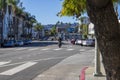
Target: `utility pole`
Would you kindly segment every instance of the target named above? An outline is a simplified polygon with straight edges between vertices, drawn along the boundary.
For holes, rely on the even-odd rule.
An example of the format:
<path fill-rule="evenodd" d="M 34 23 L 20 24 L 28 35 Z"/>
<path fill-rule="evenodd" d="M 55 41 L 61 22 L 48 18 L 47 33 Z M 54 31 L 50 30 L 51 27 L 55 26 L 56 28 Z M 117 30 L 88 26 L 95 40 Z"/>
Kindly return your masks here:
<path fill-rule="evenodd" d="M 102 75 L 101 70 L 101 66 L 100 63 L 101 65 L 100 58 L 100 53 L 99 48 L 97 43 L 97 39 L 95 39 L 95 72 L 93 73 L 95 77 L 96 76 L 101 76 Z"/>

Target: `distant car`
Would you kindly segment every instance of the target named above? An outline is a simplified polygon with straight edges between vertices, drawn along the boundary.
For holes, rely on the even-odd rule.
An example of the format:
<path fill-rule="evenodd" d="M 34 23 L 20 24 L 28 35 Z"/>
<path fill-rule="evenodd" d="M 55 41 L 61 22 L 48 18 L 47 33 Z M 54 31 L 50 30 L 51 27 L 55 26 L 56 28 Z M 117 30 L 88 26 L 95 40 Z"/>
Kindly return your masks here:
<path fill-rule="evenodd" d="M 83 40 L 82 42 L 82 46 L 95 46 L 95 39 L 86 39 L 88 40 Z"/>
<path fill-rule="evenodd" d="M 31 44 L 32 42 L 32 40 L 28 40 L 28 43 Z"/>
<path fill-rule="evenodd" d="M 8 40 L 10 41 L 6 41 L 3 45 L 5 47 L 11 47 L 15 46 L 15 44 L 13 40 Z"/>
<path fill-rule="evenodd" d="M 17 46 L 20 46 L 24 45 L 23 41 L 21 40 L 19 40 L 15 42 L 16 47 Z"/>
<path fill-rule="evenodd" d="M 28 40 L 23 40 L 23 43 L 26 44 L 24 45 L 29 44 Z"/>
<path fill-rule="evenodd" d="M 82 45 L 82 39 L 79 39 L 75 41 L 75 44 L 78 45 Z"/>
<path fill-rule="evenodd" d="M 29 44 L 32 43 L 32 40 L 23 40 L 24 45 L 25 44 Z"/>

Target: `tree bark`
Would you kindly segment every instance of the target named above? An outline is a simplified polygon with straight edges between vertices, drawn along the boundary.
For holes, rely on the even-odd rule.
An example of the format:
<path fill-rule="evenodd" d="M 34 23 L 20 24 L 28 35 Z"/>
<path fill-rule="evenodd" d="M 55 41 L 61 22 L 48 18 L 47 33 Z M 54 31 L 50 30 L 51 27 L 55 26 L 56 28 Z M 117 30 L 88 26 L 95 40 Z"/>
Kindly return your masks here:
<path fill-rule="evenodd" d="M 103 6 L 101 3 L 97 4 L 98 2 L 96 1 L 101 1 L 99 0 L 86 0 L 87 4 L 87 12 L 89 16 L 92 23 L 94 23 L 95 27 L 95 35 L 97 39 L 99 48 L 102 56 L 103 58 L 103 62 L 106 74 L 107 80 L 120 80 L 120 29 L 117 17 L 114 10 L 112 0 L 107 0 Z M 101 0 L 102 1 L 104 0 Z M 101 4 L 101 7 L 100 5 Z"/>

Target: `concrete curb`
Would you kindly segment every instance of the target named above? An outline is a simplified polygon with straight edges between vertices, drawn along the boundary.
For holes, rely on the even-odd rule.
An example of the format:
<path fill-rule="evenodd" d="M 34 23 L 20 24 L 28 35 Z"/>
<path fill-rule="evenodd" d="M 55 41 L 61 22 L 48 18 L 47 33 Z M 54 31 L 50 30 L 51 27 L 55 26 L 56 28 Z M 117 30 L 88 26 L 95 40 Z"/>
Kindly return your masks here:
<path fill-rule="evenodd" d="M 80 76 L 80 80 L 85 80 L 85 70 L 89 67 L 84 67 L 81 71 Z"/>

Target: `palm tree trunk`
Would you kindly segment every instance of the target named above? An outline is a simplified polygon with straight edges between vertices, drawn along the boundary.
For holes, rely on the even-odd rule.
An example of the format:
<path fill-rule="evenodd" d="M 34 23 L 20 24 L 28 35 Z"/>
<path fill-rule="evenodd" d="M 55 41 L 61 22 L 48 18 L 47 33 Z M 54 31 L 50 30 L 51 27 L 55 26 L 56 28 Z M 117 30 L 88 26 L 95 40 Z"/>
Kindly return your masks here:
<path fill-rule="evenodd" d="M 32 41 L 32 27 L 31 25 L 30 34 L 31 34 L 30 38 Z"/>
<path fill-rule="evenodd" d="M 112 0 L 106 0 L 107 2 L 104 3 L 106 4 L 99 5 L 94 2 L 96 0 L 87 0 L 87 8 L 88 14 L 93 24 L 94 22 L 95 28 L 95 35 L 97 39 L 99 48 L 103 58 L 103 63 L 105 68 L 107 79 L 108 80 L 120 80 L 120 31 L 117 17 L 114 11 L 113 7 Z M 104 1 L 102 2 L 106 1 L 104 0 L 98 0 L 95 2 L 100 4 L 99 1 Z"/>

